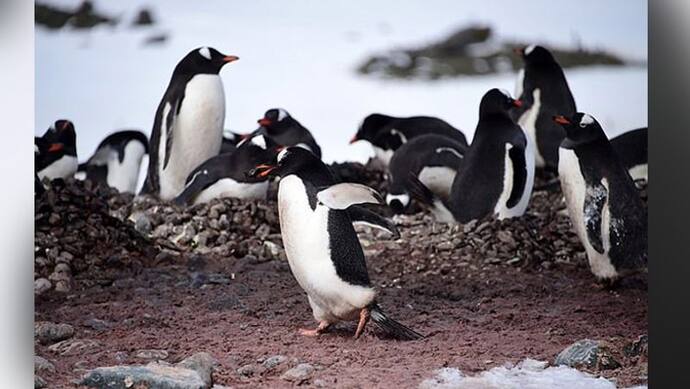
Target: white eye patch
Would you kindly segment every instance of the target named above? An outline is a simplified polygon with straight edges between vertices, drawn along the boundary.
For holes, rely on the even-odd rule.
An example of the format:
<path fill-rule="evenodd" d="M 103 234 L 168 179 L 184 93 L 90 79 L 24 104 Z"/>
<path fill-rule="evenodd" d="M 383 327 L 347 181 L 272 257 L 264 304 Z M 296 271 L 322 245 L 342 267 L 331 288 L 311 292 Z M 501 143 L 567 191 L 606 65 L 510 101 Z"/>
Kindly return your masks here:
<path fill-rule="evenodd" d="M 203 47 L 198 50 L 198 51 L 200 55 L 209 60 L 211 60 L 211 55 L 210 51 L 208 47 Z"/>
<path fill-rule="evenodd" d="M 278 120 L 279 122 L 283 120 L 284 119 L 289 116 L 289 115 L 285 109 L 279 108 L 278 111 Z"/>
<path fill-rule="evenodd" d="M 535 48 L 537 46 L 533 45 L 529 45 L 531 46 L 526 47 L 524 51 L 525 55 L 529 55 Z"/>
<path fill-rule="evenodd" d="M 579 124 L 579 126 L 583 128 L 593 123 L 594 121 L 593 117 L 591 115 L 587 114 L 584 114 Z"/>
<path fill-rule="evenodd" d="M 265 150 L 267 146 L 266 145 L 266 141 L 264 136 L 263 135 L 259 135 L 257 136 L 256 136 L 251 139 L 251 143 L 260 147 Z"/>
<path fill-rule="evenodd" d="M 281 150 L 278 155 L 277 158 L 278 163 L 280 163 L 287 155 L 289 151 L 286 147 L 285 149 Z"/>

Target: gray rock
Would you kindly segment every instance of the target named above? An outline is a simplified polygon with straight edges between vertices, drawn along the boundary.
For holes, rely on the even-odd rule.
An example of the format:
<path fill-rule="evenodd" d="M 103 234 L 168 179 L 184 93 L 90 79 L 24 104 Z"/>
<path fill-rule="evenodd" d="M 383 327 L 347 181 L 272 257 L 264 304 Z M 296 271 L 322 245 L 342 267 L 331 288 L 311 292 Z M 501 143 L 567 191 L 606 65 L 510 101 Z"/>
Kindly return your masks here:
<path fill-rule="evenodd" d="M 149 360 L 162 360 L 168 358 L 168 353 L 166 350 L 150 349 L 144 349 L 136 352 L 134 355 L 137 358 Z"/>
<path fill-rule="evenodd" d="M 261 374 L 265 369 L 265 368 L 260 365 L 254 364 L 246 364 L 237 369 L 237 374 L 241 377 L 246 378 Z"/>
<path fill-rule="evenodd" d="M 34 358 L 34 371 L 38 373 L 54 373 L 56 369 L 55 368 L 54 364 L 45 358 L 41 357 L 42 356 L 35 355 Z"/>
<path fill-rule="evenodd" d="M 37 389 L 43 388 L 47 387 L 47 384 L 45 380 L 39 376 L 35 375 L 34 380 L 34 388 Z"/>
<path fill-rule="evenodd" d="M 589 339 L 583 339 L 569 346 L 560 353 L 556 358 L 554 362 L 555 365 L 564 365 L 575 368 L 578 368 L 583 366 L 592 369 L 614 369 L 621 366 L 619 362 L 615 360 L 606 347 L 599 342 Z"/>
<path fill-rule="evenodd" d="M 273 258 L 278 258 L 282 250 L 282 248 L 277 244 L 273 242 L 269 241 L 264 241 L 263 244 L 266 256 Z"/>
<path fill-rule="evenodd" d="M 281 375 L 282 379 L 292 382 L 299 383 L 303 382 L 310 378 L 313 373 L 315 369 L 311 364 L 306 363 L 302 363 L 287 371 Z"/>
<path fill-rule="evenodd" d="M 51 289 L 52 288 L 52 284 L 48 279 L 44 278 L 39 278 L 35 280 L 34 285 L 34 290 L 35 294 L 39 295 Z"/>
<path fill-rule="evenodd" d="M 190 389 L 211 388 L 213 384 L 212 379 L 212 372 L 216 363 L 215 359 L 207 353 L 197 353 L 174 365 L 163 362 L 151 362 L 145 365 L 124 365 L 108 367 L 102 367 L 94 369 L 85 374 L 78 384 L 98 388 L 126 388 L 139 387 L 169 389 Z"/>
<path fill-rule="evenodd" d="M 90 339 L 67 339 L 49 346 L 49 350 L 60 355 L 65 356 L 80 355 L 92 351 L 97 350 L 103 346 L 98 342 Z"/>
<path fill-rule="evenodd" d="M 267 369 L 271 369 L 286 361 L 287 361 L 288 357 L 281 355 L 276 355 L 268 358 L 264 361 L 263 362 L 263 366 Z"/>
<path fill-rule="evenodd" d="M 103 320 L 95 318 L 91 318 L 84 321 L 84 326 L 85 326 L 97 331 L 103 331 L 109 329 L 112 325 L 112 324 Z"/>
<path fill-rule="evenodd" d="M 136 212 L 129 216 L 129 220 L 133 222 L 135 229 L 142 234 L 147 235 L 151 233 L 152 229 L 152 223 L 149 217 L 143 212 Z"/>
<path fill-rule="evenodd" d="M 35 333 L 35 338 L 42 344 L 51 344 L 73 337 L 75 332 L 74 327 L 68 324 L 58 324 L 50 322 L 36 322 L 34 327 Z"/>

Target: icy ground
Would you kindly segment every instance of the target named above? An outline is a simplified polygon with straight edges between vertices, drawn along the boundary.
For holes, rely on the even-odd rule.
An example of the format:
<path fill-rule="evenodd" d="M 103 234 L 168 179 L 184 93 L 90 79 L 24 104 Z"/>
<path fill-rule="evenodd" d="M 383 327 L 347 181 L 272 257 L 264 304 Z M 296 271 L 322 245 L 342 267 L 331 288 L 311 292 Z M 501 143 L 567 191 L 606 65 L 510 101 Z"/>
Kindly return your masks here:
<path fill-rule="evenodd" d="M 485 1 L 439 1 L 427 5 L 417 2 L 376 1 L 326 2 L 311 1 L 193 2 L 180 0 L 160 2 L 145 0 L 95 1 L 97 9 L 122 18 L 116 27 L 100 26 L 88 31 L 61 30 L 55 33 L 36 27 L 36 134 L 40 134 L 58 117 L 75 121 L 80 159 L 86 159 L 108 131 L 128 127 L 150 132 L 154 113 L 177 61 L 193 47 L 208 45 L 242 58 L 222 70 L 227 102 L 226 127 L 238 131 L 250 131 L 267 108 L 283 106 L 314 133 L 327 161 L 366 160 L 372 151 L 365 144 L 346 145 L 363 117 L 375 111 L 398 115 L 426 114 L 440 116 L 464 131 L 471 138 L 478 115 L 478 103 L 484 92 L 494 86 L 514 90 L 515 74 L 460 78 L 435 82 L 381 80 L 359 76 L 353 70 L 369 53 L 396 47 L 423 44 L 469 23 L 489 24 L 503 37 L 549 44 L 603 48 L 636 61 L 647 61 L 647 14 L 645 1 L 612 1 L 603 6 L 597 1 L 568 2 L 543 0 L 526 2 L 500 1 L 487 7 Z M 625 130 L 647 125 L 647 68 L 643 67 L 583 68 L 566 71 L 579 109 L 594 114 L 612 136 Z M 129 24 L 142 6 L 151 7 L 157 22 L 153 27 L 133 28 Z M 147 37 L 166 32 L 169 38 L 164 44 L 149 46 L 142 44 Z M 49 0 L 51 4 L 74 5 L 80 0 Z"/>

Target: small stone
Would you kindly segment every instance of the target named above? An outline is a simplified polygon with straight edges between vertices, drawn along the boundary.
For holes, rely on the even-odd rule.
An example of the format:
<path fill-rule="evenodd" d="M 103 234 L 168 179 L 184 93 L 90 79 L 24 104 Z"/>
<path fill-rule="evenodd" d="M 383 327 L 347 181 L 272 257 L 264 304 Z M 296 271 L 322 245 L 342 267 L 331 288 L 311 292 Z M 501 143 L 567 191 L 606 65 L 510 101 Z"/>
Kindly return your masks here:
<path fill-rule="evenodd" d="M 288 358 L 282 355 L 276 355 L 268 358 L 263 362 L 263 366 L 267 369 L 271 369 L 284 362 L 287 361 Z"/>
<path fill-rule="evenodd" d="M 237 373 L 240 377 L 247 378 L 260 374 L 265 369 L 261 366 L 256 364 L 246 364 L 237 369 Z"/>
<path fill-rule="evenodd" d="M 71 289 L 71 285 L 70 281 L 64 280 L 60 280 L 56 282 L 55 289 L 56 292 L 65 293 L 69 292 Z"/>
<path fill-rule="evenodd" d="M 49 346 L 49 350 L 60 355 L 65 356 L 80 355 L 90 351 L 93 351 L 102 347 L 100 343 L 96 341 L 88 339 L 67 339 L 54 344 Z"/>
<path fill-rule="evenodd" d="M 94 318 L 91 318 L 84 321 L 84 326 L 85 326 L 97 331 L 103 331 L 109 329 L 111 326 L 111 324 L 103 320 L 98 319 Z"/>
<path fill-rule="evenodd" d="M 228 219 L 227 215 L 223 214 L 219 217 L 218 222 L 218 228 L 221 229 L 228 229 L 230 225 L 229 219 Z"/>
<path fill-rule="evenodd" d="M 148 349 L 143 349 L 145 350 L 140 350 L 136 352 L 134 356 L 137 358 L 149 360 L 163 360 L 168 357 L 168 353 L 166 350 Z"/>
<path fill-rule="evenodd" d="M 274 258 L 278 258 L 282 250 L 282 248 L 277 244 L 273 242 L 269 241 L 263 241 L 263 246 L 268 257 Z"/>
<path fill-rule="evenodd" d="M 38 373 L 54 373 L 56 369 L 55 368 L 54 364 L 45 358 L 41 357 L 42 356 L 35 355 L 34 358 L 34 371 Z"/>
<path fill-rule="evenodd" d="M 328 386 L 328 385 L 325 380 L 319 379 L 317 379 L 313 381 L 313 385 L 316 387 L 320 388 L 324 388 Z"/>
<path fill-rule="evenodd" d="M 58 324 L 50 322 L 36 322 L 34 327 L 36 339 L 42 344 L 51 344 L 73 337 L 75 332 L 74 327 L 68 324 Z"/>
<path fill-rule="evenodd" d="M 315 369 L 311 364 L 306 363 L 302 363 L 287 371 L 281 375 L 282 379 L 292 382 L 299 383 L 306 381 L 313 373 Z"/>
<path fill-rule="evenodd" d="M 44 379 L 37 375 L 35 375 L 34 380 L 34 388 L 37 389 L 43 388 L 47 387 L 47 383 Z"/>
<path fill-rule="evenodd" d="M 35 294 L 39 295 L 51 289 L 52 288 L 52 284 L 48 279 L 44 278 L 39 278 L 35 280 L 34 285 L 34 290 Z"/>
<path fill-rule="evenodd" d="M 142 234 L 147 235 L 151 233 L 152 229 L 152 223 L 149 217 L 143 212 L 136 212 L 131 215 L 128 219 L 133 222 L 135 230 L 136 230 Z"/>
<path fill-rule="evenodd" d="M 564 365 L 575 368 L 583 366 L 592 369 L 614 369 L 621 366 L 608 351 L 608 349 L 596 341 L 588 339 L 583 339 L 569 346 L 560 353 L 556 358 L 554 362 L 555 365 Z"/>

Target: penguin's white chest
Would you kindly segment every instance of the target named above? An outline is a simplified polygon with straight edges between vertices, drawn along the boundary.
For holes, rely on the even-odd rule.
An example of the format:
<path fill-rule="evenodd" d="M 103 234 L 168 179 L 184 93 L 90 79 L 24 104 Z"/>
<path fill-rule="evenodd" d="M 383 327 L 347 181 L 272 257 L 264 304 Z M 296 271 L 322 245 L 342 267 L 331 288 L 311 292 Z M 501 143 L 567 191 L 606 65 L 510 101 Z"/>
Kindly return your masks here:
<path fill-rule="evenodd" d="M 545 165 L 545 161 L 538 148 L 536 129 L 536 123 L 541 107 L 541 103 L 540 99 L 541 93 L 540 89 L 536 88 L 533 92 L 533 103 L 531 107 L 522 114 L 518 120 L 518 124 L 522 127 L 529 139 L 528 140 L 534 145 L 534 158 L 536 167 L 543 168 Z"/>
<path fill-rule="evenodd" d="M 134 193 L 136 189 L 141 161 L 146 152 L 143 144 L 138 141 L 131 141 L 124 147 L 124 159 L 120 162 L 117 151 L 113 150 L 109 152 L 107 166 L 107 184 L 121 192 L 125 192 Z"/>
<path fill-rule="evenodd" d="M 434 193 L 444 198 L 448 198 L 449 197 L 452 184 L 457 172 L 453 169 L 443 166 L 435 166 L 433 167 L 424 167 L 418 175 L 418 179 L 428 188 Z"/>
<path fill-rule="evenodd" d="M 328 216 L 330 209 L 320 204 L 312 211 L 302 180 L 293 174 L 280 179 L 278 198 L 279 214 L 282 239 L 291 270 L 297 281 L 307 294 L 316 319 L 331 322 L 350 319 L 373 300 L 375 293 L 372 288 L 349 284 L 339 277 L 331 258 L 330 239 L 328 228 Z"/>
<path fill-rule="evenodd" d="M 61 158 L 55 161 L 42 170 L 37 173 L 40 180 L 43 180 L 44 177 L 48 177 L 51 180 L 60 178 L 65 179 L 72 177 L 76 173 L 78 166 L 78 162 L 76 157 L 67 155 L 63 155 Z"/>
<path fill-rule="evenodd" d="M 253 183 L 245 183 L 239 182 L 231 178 L 223 178 L 211 185 L 200 193 L 194 200 L 194 204 L 204 203 L 216 198 L 220 198 L 229 197 L 243 199 L 265 199 L 268 188 L 268 181 Z"/>
<path fill-rule="evenodd" d="M 561 184 L 571 222 L 586 251 L 591 270 L 598 278 L 615 278 L 617 273 L 608 256 L 610 245 L 609 231 L 611 222 L 608 210 L 608 200 L 604 205 L 601 217 L 601 224 L 602 241 L 604 248 L 604 253 L 599 253 L 589 241 L 586 224 L 589 218 L 593 216 L 585 212 L 585 199 L 588 189 L 584 178 L 581 172 L 578 158 L 573 150 L 559 148 L 559 162 L 558 167 Z M 605 179 L 601 182 L 607 190 L 608 184 Z"/>
<path fill-rule="evenodd" d="M 159 163 L 160 185 L 160 197 L 164 199 L 170 199 L 174 197 L 184 188 L 185 181 L 190 172 L 203 162 L 219 153 L 222 142 L 223 125 L 225 118 L 225 97 L 221 78 L 214 74 L 200 74 L 194 76 L 186 85 L 185 94 L 179 113 L 174 121 L 173 138 L 168 165 L 164 168 L 164 163 Z M 159 152 L 165 150 L 166 138 L 165 134 L 167 129 L 163 122 Z M 164 109 L 164 114 L 172 108 L 167 105 Z"/>

